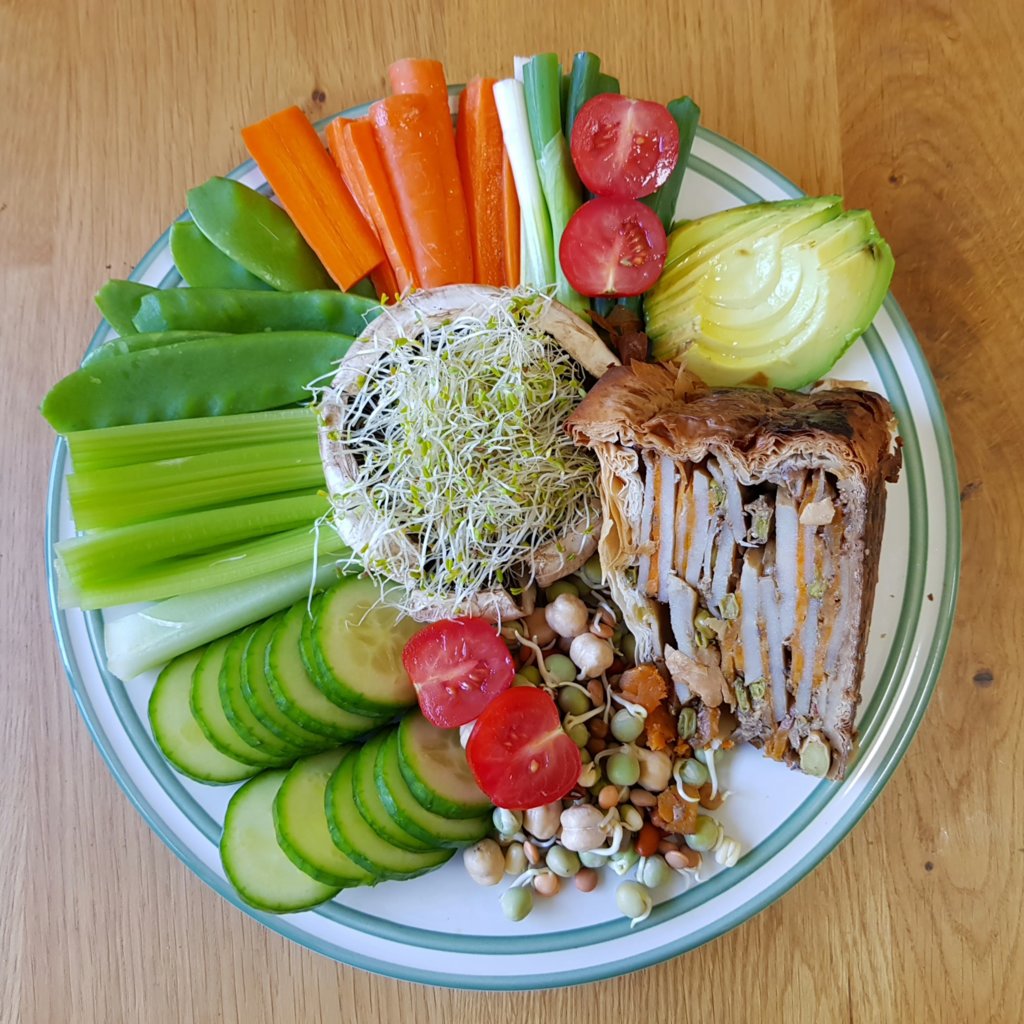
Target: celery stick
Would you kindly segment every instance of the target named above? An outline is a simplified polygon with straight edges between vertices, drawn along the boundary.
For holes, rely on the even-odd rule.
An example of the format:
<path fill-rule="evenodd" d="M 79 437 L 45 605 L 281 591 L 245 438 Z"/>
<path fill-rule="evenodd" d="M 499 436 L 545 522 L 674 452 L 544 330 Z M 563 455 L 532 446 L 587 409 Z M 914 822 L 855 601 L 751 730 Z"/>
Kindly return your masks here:
<path fill-rule="evenodd" d="M 188 558 L 172 559 L 145 567 L 139 573 L 111 582 L 103 582 L 79 589 L 58 570 L 58 596 L 61 606 L 95 609 L 136 602 L 160 600 L 208 589 L 212 586 L 244 581 L 300 563 L 310 564 L 316 549 L 325 554 L 342 554 L 346 549 L 338 534 L 329 527 L 323 527 L 319 539 L 309 525 L 300 528 L 237 544 Z"/>
<path fill-rule="evenodd" d="M 700 109 L 690 96 L 668 102 L 667 108 L 677 124 L 679 131 L 679 154 L 677 164 L 664 184 L 652 195 L 642 200 L 659 216 L 666 231 L 670 231 L 677 207 L 680 190 L 699 121 Z"/>
<path fill-rule="evenodd" d="M 529 133 L 524 90 L 522 83 L 511 78 L 495 83 L 494 94 L 505 145 L 508 152 L 521 210 L 521 233 L 523 252 L 521 279 L 523 284 L 538 289 L 545 289 L 555 283 L 554 253 L 550 220 L 541 187 Z"/>
<path fill-rule="evenodd" d="M 314 492 L 162 518 L 139 524 L 77 536 L 57 543 L 55 550 L 63 571 L 77 589 L 122 579 L 147 565 L 164 560 L 197 554 L 230 544 L 315 523 L 331 506 L 325 494 Z"/>
<path fill-rule="evenodd" d="M 308 407 L 261 412 L 126 425 L 71 432 L 66 436 L 75 471 L 84 471 L 205 453 L 243 446 L 316 437 L 317 425 L 314 411 Z"/>
<path fill-rule="evenodd" d="M 339 565 L 334 558 L 320 558 L 315 567 L 312 559 L 263 576 L 169 599 L 105 623 L 104 640 L 109 671 L 123 680 L 129 680 L 186 652 L 273 614 L 316 590 L 324 589 L 337 577 Z"/>
<path fill-rule="evenodd" d="M 175 514 L 226 505 L 244 498 L 278 494 L 325 485 L 317 441 L 310 439 L 233 448 L 205 454 L 72 474 L 67 481 L 73 516 L 78 530 L 108 529 Z"/>
<path fill-rule="evenodd" d="M 565 277 L 558 255 L 560 240 L 565 227 L 581 201 L 581 187 L 572 164 L 561 121 L 561 74 L 557 56 L 549 53 L 536 56 L 524 66 L 524 85 L 529 128 L 540 181 L 551 224 L 556 290 L 556 297 L 569 308 L 582 315 L 588 308 L 588 302 L 573 289 Z"/>

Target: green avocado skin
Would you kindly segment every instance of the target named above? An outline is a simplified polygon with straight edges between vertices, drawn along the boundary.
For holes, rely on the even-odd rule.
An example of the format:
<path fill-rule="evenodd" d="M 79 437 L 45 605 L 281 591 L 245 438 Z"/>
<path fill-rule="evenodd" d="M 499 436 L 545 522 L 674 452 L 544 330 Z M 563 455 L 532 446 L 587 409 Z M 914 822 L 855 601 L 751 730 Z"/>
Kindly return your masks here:
<path fill-rule="evenodd" d="M 644 308 L 653 357 L 660 360 L 684 358 L 688 368 L 711 386 L 734 386 L 753 383 L 797 390 L 822 378 L 872 322 L 886 296 L 894 267 L 891 250 L 879 233 L 868 210 L 844 210 L 838 195 L 753 204 L 679 224 L 670 235 L 664 273 L 645 299 Z"/>

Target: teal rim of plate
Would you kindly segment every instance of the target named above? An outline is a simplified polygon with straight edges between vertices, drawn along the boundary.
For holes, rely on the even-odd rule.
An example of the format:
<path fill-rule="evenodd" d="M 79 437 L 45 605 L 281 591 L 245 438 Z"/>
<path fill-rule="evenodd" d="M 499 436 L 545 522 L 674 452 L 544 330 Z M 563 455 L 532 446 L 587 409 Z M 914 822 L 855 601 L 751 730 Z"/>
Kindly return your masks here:
<path fill-rule="evenodd" d="M 856 801 L 807 855 L 765 890 L 736 909 L 686 937 L 626 959 L 579 970 L 524 977 L 450 974 L 382 962 L 309 935 L 286 919 L 256 911 L 240 900 L 228 881 L 206 868 L 167 826 L 139 790 L 108 741 L 81 683 L 64 613 L 57 605 L 55 582 L 50 568 L 59 519 L 59 502 L 67 452 L 63 438 L 56 443 L 48 497 L 46 555 L 51 611 L 63 660 L 75 699 L 97 746 L 122 789 L 160 838 L 194 873 L 235 906 L 277 932 L 322 955 L 385 976 L 419 983 L 485 990 L 511 990 L 592 982 L 646 967 L 692 949 L 741 924 L 783 894 L 834 849 L 865 812 L 893 772 L 917 728 L 938 676 L 952 623 L 959 573 L 960 539 L 958 488 L 949 430 L 930 371 L 906 318 L 890 293 L 884 305 L 916 371 L 935 434 L 942 471 L 946 518 L 945 569 L 934 638 L 917 691 L 892 747 Z M 862 718 L 861 750 L 867 750 L 898 691 L 916 629 L 923 595 L 927 518 L 923 503 L 923 463 L 906 397 L 880 337 L 873 327 L 863 338 L 899 415 L 907 469 L 911 538 L 903 605 L 897 630 L 879 684 Z M 396 924 L 332 902 L 314 912 L 344 927 L 406 945 L 446 952 L 509 954 L 555 951 L 603 942 L 630 934 L 627 921 L 615 921 L 554 933 L 518 936 L 449 935 Z M 694 909 L 742 881 L 792 840 L 841 790 L 841 786 L 820 783 L 794 813 L 733 868 L 657 906 L 648 927 Z M 95 658 L 119 721 L 146 767 L 190 822 L 215 845 L 221 828 L 182 786 L 180 778 L 159 754 L 128 697 L 124 684 L 108 674 L 100 657 Z M 782 175 L 734 143 L 702 127 L 698 136 L 754 169 L 792 198 L 805 194 Z M 704 159 L 692 156 L 687 168 L 717 184 L 743 203 L 761 200 L 761 195 Z M 129 276 L 136 280 L 143 276 L 168 243 L 165 231 Z M 102 650 L 102 620 L 99 613 L 88 613 L 86 624 L 94 654 Z M 87 351 L 102 343 L 110 328 L 102 321 Z M 238 179 L 256 168 L 250 159 L 229 174 Z M 173 268 L 162 278 L 161 287 L 171 287 L 181 280 Z M 369 104 L 348 111 L 345 116 L 362 117 Z M 491 951 L 478 948 L 488 938 L 500 947 Z"/>

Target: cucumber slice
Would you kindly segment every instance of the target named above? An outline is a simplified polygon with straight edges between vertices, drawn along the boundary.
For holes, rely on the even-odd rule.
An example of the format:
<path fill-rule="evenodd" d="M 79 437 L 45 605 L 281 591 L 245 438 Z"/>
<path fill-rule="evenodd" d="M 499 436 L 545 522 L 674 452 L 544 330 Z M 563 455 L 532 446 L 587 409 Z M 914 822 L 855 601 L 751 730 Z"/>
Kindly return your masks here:
<path fill-rule="evenodd" d="M 477 785 L 460 742 L 458 729 L 442 729 L 434 726 L 418 711 L 405 715 L 398 729 L 398 747 L 400 770 L 415 798 L 427 809 L 445 817 L 470 818 L 489 812 L 494 805 Z"/>
<path fill-rule="evenodd" d="M 219 696 L 219 678 L 228 646 L 233 638 L 233 634 L 210 643 L 200 658 L 193 674 L 190 701 L 191 710 L 202 731 L 213 745 L 224 754 L 239 761 L 259 767 L 274 766 L 282 763 L 282 758 L 270 755 L 249 744 L 233 729 L 224 712 Z"/>
<path fill-rule="evenodd" d="M 305 750 L 284 741 L 269 730 L 259 721 L 245 702 L 242 692 L 242 667 L 245 651 L 258 626 L 253 625 L 245 628 L 233 637 L 226 650 L 218 681 L 219 697 L 226 717 L 232 727 L 245 742 L 272 756 L 293 759 L 301 755 Z"/>
<path fill-rule="evenodd" d="M 381 604 L 379 587 L 370 580 L 356 577 L 344 577 L 324 594 L 312 631 L 312 647 L 322 685 L 329 686 L 334 701 L 354 712 L 372 715 L 392 715 L 416 703 L 416 693 L 401 663 L 401 655 L 407 640 L 423 626 L 399 615 L 394 609 Z"/>
<path fill-rule="evenodd" d="M 357 809 L 376 834 L 399 848 L 413 852 L 421 852 L 437 848 L 442 844 L 425 842 L 413 836 L 400 827 L 388 813 L 377 789 L 375 777 L 375 764 L 378 751 L 388 734 L 383 732 L 368 740 L 358 752 L 353 772 L 353 796 Z"/>
<path fill-rule="evenodd" d="M 221 859 L 227 876 L 246 903 L 256 908 L 276 913 L 289 913 L 311 908 L 333 898 L 339 890 L 314 879 L 294 865 L 278 844 L 274 820 L 274 801 L 287 772 L 280 769 L 264 772 L 241 787 L 233 796 L 228 806 L 220 846 Z"/>
<path fill-rule="evenodd" d="M 212 745 L 200 728 L 190 709 L 190 697 L 193 672 L 203 652 L 199 649 L 179 656 L 169 663 L 160 674 L 150 698 L 148 711 L 154 739 L 168 761 L 179 771 L 196 781 L 223 784 L 237 782 L 253 775 L 260 769 L 228 757 Z"/>
<path fill-rule="evenodd" d="M 248 647 L 242 665 L 242 692 L 246 703 L 260 722 L 268 729 L 283 740 L 309 752 L 319 751 L 333 745 L 328 738 L 304 729 L 285 714 L 278 705 L 270 687 L 263 659 L 257 654 L 250 660 Z M 250 641 L 250 647 L 264 652 L 282 616 L 278 614 L 266 620 L 260 625 Z"/>
<path fill-rule="evenodd" d="M 421 840 L 440 846 L 457 847 L 469 845 L 484 837 L 491 828 L 491 816 L 486 814 L 476 818 L 454 819 L 435 814 L 418 803 L 404 779 L 399 764 L 397 729 L 387 735 L 378 752 L 375 767 L 375 779 L 382 802 L 390 815 L 403 829 Z"/>
<path fill-rule="evenodd" d="M 328 828 L 325 810 L 325 790 L 330 777 L 348 748 L 340 748 L 308 756 L 298 761 L 289 771 L 276 796 L 273 809 L 278 842 L 289 859 L 305 873 L 325 884 L 342 888 L 374 884 L 379 880 L 349 859 L 334 843 Z"/>
<path fill-rule="evenodd" d="M 319 619 L 319 609 L 324 600 L 324 594 L 316 594 L 309 606 L 309 615 L 302 615 L 302 628 L 299 634 L 299 653 L 306 671 L 318 690 L 339 708 L 343 707 L 341 701 L 345 699 L 345 694 L 336 687 L 330 677 L 326 676 L 316 659 L 316 653 L 313 649 L 313 624 Z"/>
<path fill-rule="evenodd" d="M 412 878 L 432 870 L 448 860 L 453 854 L 453 850 L 436 850 L 416 853 L 400 849 L 377 835 L 359 813 L 353 798 L 353 774 L 356 761 L 356 751 L 351 751 L 342 759 L 327 785 L 325 803 L 328 824 L 332 839 L 339 848 L 360 866 L 384 879 L 405 879 Z"/>
<path fill-rule="evenodd" d="M 356 738 L 379 726 L 379 719 L 357 714 L 336 705 L 325 696 L 312 680 L 303 663 L 300 650 L 300 637 L 303 621 L 307 616 L 305 601 L 299 601 L 290 607 L 284 614 L 273 634 L 266 651 L 266 666 L 268 683 L 278 705 L 289 717 L 308 730 L 342 742 Z"/>

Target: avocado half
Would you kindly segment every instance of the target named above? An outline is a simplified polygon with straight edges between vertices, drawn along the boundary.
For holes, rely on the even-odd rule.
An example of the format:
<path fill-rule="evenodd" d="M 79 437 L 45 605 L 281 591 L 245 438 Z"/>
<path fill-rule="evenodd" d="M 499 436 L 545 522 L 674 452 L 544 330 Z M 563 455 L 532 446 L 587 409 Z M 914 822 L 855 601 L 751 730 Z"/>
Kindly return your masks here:
<path fill-rule="evenodd" d="M 713 387 L 755 383 L 797 389 L 824 377 L 848 347 L 867 329 L 885 298 L 895 265 L 891 252 L 867 210 L 843 210 L 841 197 L 827 196 L 764 203 L 735 208 L 678 225 L 670 235 L 664 273 L 644 301 L 645 315 L 654 358 L 664 360 L 685 357 L 687 367 Z"/>

